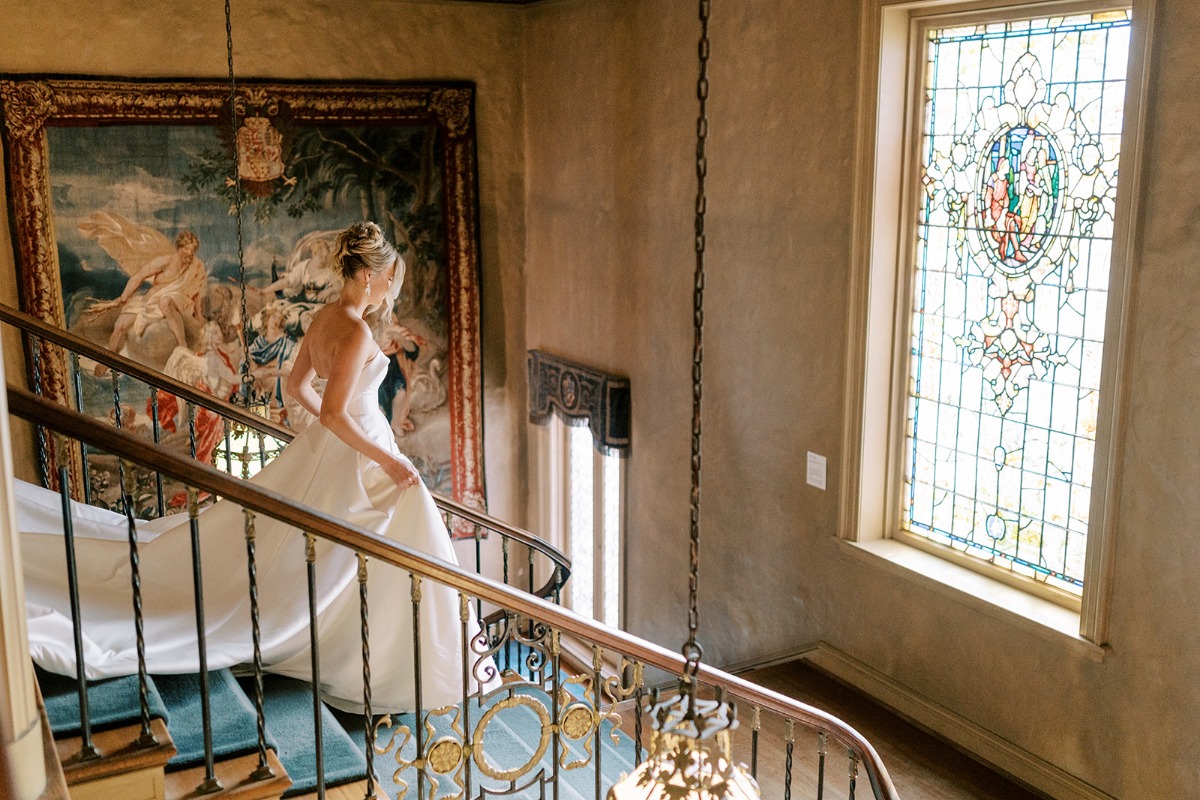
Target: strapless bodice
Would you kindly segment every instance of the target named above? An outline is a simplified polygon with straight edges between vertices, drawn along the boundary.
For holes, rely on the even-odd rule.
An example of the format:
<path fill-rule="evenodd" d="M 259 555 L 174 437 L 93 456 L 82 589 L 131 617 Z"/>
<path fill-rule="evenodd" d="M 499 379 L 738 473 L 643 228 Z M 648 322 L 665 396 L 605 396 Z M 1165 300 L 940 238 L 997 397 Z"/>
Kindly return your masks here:
<path fill-rule="evenodd" d="M 387 371 L 388 357 L 378 349 L 372 358 L 364 364 L 348 402 L 347 411 L 351 416 L 362 416 L 379 410 L 378 389 Z M 318 378 L 313 383 L 314 389 L 323 396 L 327 380 Z"/>

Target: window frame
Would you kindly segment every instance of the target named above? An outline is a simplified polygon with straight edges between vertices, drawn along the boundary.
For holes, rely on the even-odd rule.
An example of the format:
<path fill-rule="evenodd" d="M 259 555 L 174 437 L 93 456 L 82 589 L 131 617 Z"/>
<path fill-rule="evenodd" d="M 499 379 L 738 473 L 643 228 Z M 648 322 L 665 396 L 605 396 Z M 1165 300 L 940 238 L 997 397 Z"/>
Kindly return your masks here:
<path fill-rule="evenodd" d="M 573 607 L 571 581 L 579 581 L 581 577 L 575 570 L 563 591 L 562 605 L 603 624 L 610 624 L 623 629 L 625 624 L 626 570 L 626 460 L 618 455 L 606 456 L 591 441 L 592 505 L 592 609 L 585 611 Z M 538 450 L 537 489 L 534 499 L 537 505 L 535 517 L 549 540 L 574 562 L 576 558 L 572 551 L 570 525 L 570 427 L 575 428 L 555 413 L 546 424 L 535 427 Z M 606 458 L 615 458 L 618 472 L 616 581 L 617 585 L 616 620 L 610 623 L 604 620 L 604 586 L 607 578 L 605 555 L 605 492 L 607 481 L 604 467 Z"/>
<path fill-rule="evenodd" d="M 1079 613 L 1079 636 L 1097 645 L 1106 642 L 1118 511 L 1112 502 L 1119 490 L 1122 409 L 1130 299 L 1137 228 L 1145 109 L 1154 0 L 1052 2 L 977 0 L 866 0 L 862 22 L 852 258 L 848 323 L 846 414 L 839 537 L 862 544 L 890 538 Z M 930 28 L 994 21 L 1098 12 L 1133 7 L 1126 81 L 1119 181 L 1116 200 L 1084 582 L 1081 598 L 901 530 L 898 497 L 903 482 L 912 281 L 909 265 L 915 245 L 924 58 L 921 35 Z"/>

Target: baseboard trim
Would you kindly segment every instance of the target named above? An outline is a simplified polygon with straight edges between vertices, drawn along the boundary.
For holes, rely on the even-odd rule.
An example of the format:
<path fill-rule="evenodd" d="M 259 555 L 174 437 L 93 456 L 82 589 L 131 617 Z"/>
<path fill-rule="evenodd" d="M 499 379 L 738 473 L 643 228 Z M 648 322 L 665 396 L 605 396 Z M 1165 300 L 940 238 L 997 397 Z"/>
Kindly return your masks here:
<path fill-rule="evenodd" d="M 829 644 L 820 641 L 815 648 L 810 648 L 800 657 L 816 668 L 858 689 L 910 721 L 959 747 L 969 754 L 1036 790 L 1058 800 L 1116 800 L 1115 798 L 1039 757 L 1021 748 L 927 698 Z"/>

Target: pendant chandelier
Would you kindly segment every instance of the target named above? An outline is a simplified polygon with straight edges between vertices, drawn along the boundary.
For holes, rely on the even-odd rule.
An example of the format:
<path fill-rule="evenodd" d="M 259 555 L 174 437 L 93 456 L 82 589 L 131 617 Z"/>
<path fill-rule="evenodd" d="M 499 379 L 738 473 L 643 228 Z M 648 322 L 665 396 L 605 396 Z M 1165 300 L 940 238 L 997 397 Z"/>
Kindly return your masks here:
<path fill-rule="evenodd" d="M 699 530 L 700 509 L 703 294 L 705 272 L 706 158 L 709 38 L 708 28 L 711 0 L 698 0 L 701 29 L 698 51 L 699 61 L 696 166 L 694 325 L 690 529 L 690 552 L 688 638 L 681 651 L 686 661 L 677 694 L 662 700 L 657 690 L 651 694 L 649 711 L 653 728 L 649 758 L 609 790 L 608 800 L 759 800 L 760 791 L 754 778 L 732 758 L 730 734 L 737 725 L 736 708 L 719 693 L 714 701 L 699 698 L 697 677 L 702 651 L 697 636 L 699 619 L 698 604 Z"/>

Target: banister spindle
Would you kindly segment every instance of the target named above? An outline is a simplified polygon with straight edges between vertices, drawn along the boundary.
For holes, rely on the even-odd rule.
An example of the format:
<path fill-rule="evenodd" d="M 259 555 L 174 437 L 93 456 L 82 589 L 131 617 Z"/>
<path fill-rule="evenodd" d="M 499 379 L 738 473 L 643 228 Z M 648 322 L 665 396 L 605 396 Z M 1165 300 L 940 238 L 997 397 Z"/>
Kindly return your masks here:
<path fill-rule="evenodd" d="M 207 794 L 219 791 L 223 788 L 215 775 L 215 759 L 213 747 L 210 694 L 204 604 L 199 521 L 199 506 L 197 489 L 188 486 L 187 497 L 192 560 L 192 569 L 198 654 L 198 670 L 205 767 L 205 776 L 195 790 L 197 794 Z"/>
<path fill-rule="evenodd" d="M 752 707 L 751 730 L 751 776 L 757 779 L 758 754 L 759 748 L 759 741 L 761 726 L 761 708 L 756 705 Z"/>
<path fill-rule="evenodd" d="M 858 769 L 859 759 L 857 753 L 851 751 L 849 755 L 849 768 L 848 772 L 849 780 L 849 792 L 848 796 L 849 800 L 855 800 L 856 785 L 858 774 Z"/>
<path fill-rule="evenodd" d="M 150 396 L 152 424 L 152 436 L 154 444 L 160 444 L 161 436 L 161 428 L 159 418 L 159 411 L 158 390 L 152 384 L 150 388 Z M 165 515 L 165 503 L 162 473 L 155 469 L 156 503 L 157 516 L 161 518 Z"/>
<path fill-rule="evenodd" d="M 375 790 L 374 759 L 375 747 L 375 731 L 373 721 L 369 634 L 368 580 L 367 557 L 357 553 L 361 628 L 364 723 L 366 767 L 367 782 L 364 800 L 372 800 L 377 797 Z"/>
<path fill-rule="evenodd" d="M 49 486 L 50 471 L 49 466 L 49 451 L 48 434 L 46 428 L 39 424 L 35 424 L 37 452 L 39 471 L 43 486 Z M 30 352 L 31 374 L 34 394 L 43 395 L 42 381 L 41 358 L 42 340 L 29 332 L 28 337 Z M 62 460 L 62 453 L 58 456 Z"/>
<path fill-rule="evenodd" d="M 187 421 L 189 442 L 189 452 L 192 458 L 196 458 L 197 454 L 196 417 L 195 405 L 190 400 L 186 404 Z"/>
<path fill-rule="evenodd" d="M 466 594 L 459 591 L 459 606 L 462 680 L 463 746 L 463 753 L 473 753 L 471 715 L 471 663 L 470 600 Z M 472 789 L 471 758 L 464 758 L 464 787 L 465 797 L 472 797 Z"/>
<path fill-rule="evenodd" d="M 81 456 L 81 468 L 82 488 L 84 503 L 88 505 L 92 505 L 91 478 L 89 460 L 90 448 L 86 442 L 79 441 Z M 70 355 L 70 360 L 75 400 L 75 405 L 77 412 L 84 413 L 82 381 L 82 376 L 80 371 L 78 354 L 72 351 Z"/>
<path fill-rule="evenodd" d="M 644 688 L 640 685 L 636 687 L 634 696 L 635 700 L 635 712 L 634 727 L 635 731 L 634 746 L 634 762 L 635 766 L 641 765 L 643 758 L 643 704 Z"/>
<path fill-rule="evenodd" d="M 481 552 L 482 526 L 475 524 L 474 530 L 475 568 L 476 575 L 482 574 L 481 563 Z M 476 597 L 476 619 L 483 620 L 481 599 Z M 447 529 L 449 532 L 449 527 L 447 524 Z"/>
<path fill-rule="evenodd" d="M 784 800 L 790 800 L 792 788 L 793 759 L 794 745 L 795 740 L 794 733 L 794 720 L 788 719 L 786 725 L 786 749 L 785 772 L 785 781 Z"/>
<path fill-rule="evenodd" d="M 73 519 L 71 509 L 69 471 L 65 463 L 60 461 L 59 472 L 59 486 L 62 503 L 64 539 L 70 604 L 74 642 L 81 731 L 81 749 L 72 756 L 72 762 L 76 763 L 100 758 L 91 739 L 89 703 L 82 637 L 82 620 L 74 540 Z M 60 436 L 59 452 L 65 452 Z"/>
<path fill-rule="evenodd" d="M 247 558 L 253 658 L 254 701 L 256 714 L 258 762 L 255 770 L 251 775 L 251 781 L 262 781 L 275 776 L 268 763 L 266 751 L 263 670 L 256 556 L 256 538 L 255 515 L 252 510 L 243 508 L 244 526 L 247 550 Z"/>
<path fill-rule="evenodd" d="M 603 800 L 602 787 L 602 764 L 601 707 L 602 699 L 601 688 L 603 684 L 602 668 L 603 664 L 603 651 L 600 646 L 593 644 L 593 668 L 592 683 L 595 720 L 594 741 L 594 774 L 595 800 Z"/>
<path fill-rule="evenodd" d="M 558 630 L 552 629 L 549 636 L 549 642 L 551 673 L 552 768 L 552 784 L 553 800 L 559 800 L 560 796 L 561 763 L 563 746 L 560 728 L 562 723 L 560 694 L 561 690 L 561 657 L 560 634 Z"/>
<path fill-rule="evenodd" d="M 818 757 L 817 800 L 823 800 L 824 794 L 824 789 L 825 767 L 827 751 L 827 735 L 824 731 L 820 731 L 818 738 Z"/>
<path fill-rule="evenodd" d="M 141 589 L 140 566 L 136 523 L 133 508 L 132 494 L 134 489 L 133 464 L 123 459 L 119 461 L 119 479 L 122 503 L 127 521 L 127 534 L 130 551 L 130 574 L 133 602 L 136 649 L 138 668 L 139 701 L 141 729 L 136 743 L 138 747 L 147 748 L 157 745 L 150 723 L 148 675 L 146 666 L 144 624 Z M 117 420 L 119 428 L 120 414 L 118 405 Z"/>
<path fill-rule="evenodd" d="M 309 610 L 311 663 L 314 725 L 317 795 L 318 800 L 325 800 L 325 787 L 323 735 L 320 690 L 320 661 L 319 657 L 316 578 L 316 540 L 312 533 L 305 532 L 305 541 Z"/>
<path fill-rule="evenodd" d="M 420 612 L 422 596 L 421 591 L 421 577 L 410 572 L 411 586 L 412 620 L 413 640 L 415 709 L 414 722 L 416 750 L 416 759 L 418 763 L 417 776 L 417 798 L 424 797 L 424 779 L 425 775 L 424 764 L 424 725 L 422 701 L 422 672 Z"/>

